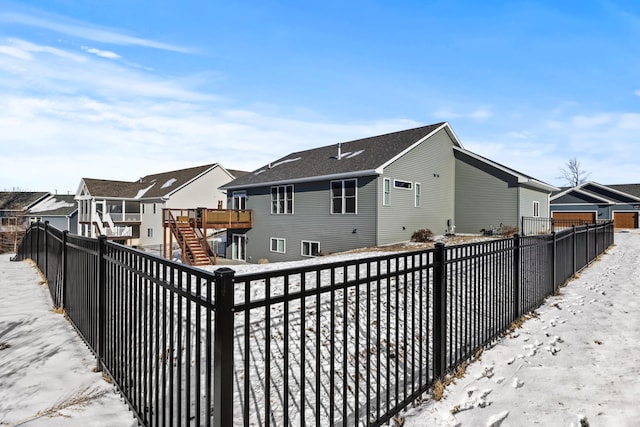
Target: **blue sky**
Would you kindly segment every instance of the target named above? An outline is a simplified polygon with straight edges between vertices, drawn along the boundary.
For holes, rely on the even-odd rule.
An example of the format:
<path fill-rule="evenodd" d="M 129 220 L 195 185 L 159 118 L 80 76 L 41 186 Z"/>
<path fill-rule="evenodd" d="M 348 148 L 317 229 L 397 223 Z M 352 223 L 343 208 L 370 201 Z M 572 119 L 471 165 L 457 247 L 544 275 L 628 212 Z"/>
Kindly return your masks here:
<path fill-rule="evenodd" d="M 131 181 L 148 174 L 216 162 L 232 169 L 252 170 L 291 152 L 443 121 L 449 122 L 465 148 L 554 185 L 564 185 L 560 171 L 572 157 L 578 159 L 591 180 L 605 184 L 638 183 L 640 105 L 640 5 L 633 1 L 452 1 L 206 1 L 36 0 L 24 3 L 0 1 L 0 190 L 75 192 L 82 177 Z"/>

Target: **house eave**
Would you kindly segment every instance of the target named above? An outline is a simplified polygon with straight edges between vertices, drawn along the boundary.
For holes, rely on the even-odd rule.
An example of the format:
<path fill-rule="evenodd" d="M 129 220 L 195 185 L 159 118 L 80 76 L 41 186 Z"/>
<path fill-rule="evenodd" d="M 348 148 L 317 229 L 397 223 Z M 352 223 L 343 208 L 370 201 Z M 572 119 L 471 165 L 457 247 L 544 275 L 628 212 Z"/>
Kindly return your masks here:
<path fill-rule="evenodd" d="M 295 184 L 312 182 L 334 180 L 341 179 L 363 177 L 363 176 L 382 175 L 379 167 L 378 169 L 365 170 L 324 175 L 308 177 L 303 177 L 291 179 L 278 180 L 233 186 L 225 186 L 219 187 L 223 190 L 239 190 L 251 188 L 265 187 L 269 186 L 291 184 Z"/>

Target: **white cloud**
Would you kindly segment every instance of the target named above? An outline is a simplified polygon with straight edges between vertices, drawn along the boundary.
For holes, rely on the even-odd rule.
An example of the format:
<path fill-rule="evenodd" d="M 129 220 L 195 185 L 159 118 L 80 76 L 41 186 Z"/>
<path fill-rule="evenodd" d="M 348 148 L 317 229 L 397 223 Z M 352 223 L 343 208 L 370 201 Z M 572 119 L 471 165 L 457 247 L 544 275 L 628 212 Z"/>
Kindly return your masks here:
<path fill-rule="evenodd" d="M 120 30 L 99 26 L 49 13 L 45 13 L 35 9 L 29 9 L 28 13 L 16 11 L 8 11 L 0 12 L 0 23 L 11 24 L 16 24 L 43 29 L 85 40 L 89 40 L 102 43 L 129 46 L 137 46 L 184 53 L 192 53 L 194 50 L 184 47 L 150 40 L 126 34 L 124 30 Z"/>
<path fill-rule="evenodd" d="M 448 121 L 452 119 L 470 119 L 478 121 L 484 121 L 494 116 L 494 114 L 490 106 L 482 106 L 466 111 L 462 111 L 464 107 L 460 107 L 453 109 L 450 107 L 442 107 L 434 112 L 433 116 L 440 119 Z"/>
<path fill-rule="evenodd" d="M 114 52 L 110 51 L 102 50 L 95 48 L 90 48 L 86 46 L 82 46 L 81 48 L 87 52 L 95 55 L 101 57 L 109 59 L 119 59 L 122 57 L 121 56 Z"/>

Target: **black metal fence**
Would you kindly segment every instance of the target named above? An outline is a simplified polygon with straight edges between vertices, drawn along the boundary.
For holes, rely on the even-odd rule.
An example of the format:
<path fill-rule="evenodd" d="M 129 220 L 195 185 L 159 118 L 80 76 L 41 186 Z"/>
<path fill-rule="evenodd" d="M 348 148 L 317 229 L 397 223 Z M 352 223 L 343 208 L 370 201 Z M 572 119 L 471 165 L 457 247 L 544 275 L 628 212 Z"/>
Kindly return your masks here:
<path fill-rule="evenodd" d="M 535 235 L 548 234 L 572 228 L 574 226 L 580 226 L 602 224 L 606 223 L 610 220 L 598 220 L 594 221 L 581 219 L 573 219 L 563 218 L 559 219 L 555 218 L 533 217 L 522 217 L 520 231 L 521 235 Z"/>
<path fill-rule="evenodd" d="M 47 278 L 55 305 L 64 307 L 70 319 L 97 357 L 98 366 L 110 374 L 142 425 L 253 425 L 276 426 L 303 425 L 380 425 L 389 421 L 409 405 L 422 399 L 436 381 L 504 333 L 515 319 L 539 306 L 546 297 L 613 243 L 613 222 L 572 228 L 556 233 L 451 246 L 439 244 L 433 249 L 244 275 L 225 268 L 212 272 L 179 264 L 107 241 L 68 235 L 44 224 L 31 226 L 17 253 L 16 259 L 32 258 Z"/>

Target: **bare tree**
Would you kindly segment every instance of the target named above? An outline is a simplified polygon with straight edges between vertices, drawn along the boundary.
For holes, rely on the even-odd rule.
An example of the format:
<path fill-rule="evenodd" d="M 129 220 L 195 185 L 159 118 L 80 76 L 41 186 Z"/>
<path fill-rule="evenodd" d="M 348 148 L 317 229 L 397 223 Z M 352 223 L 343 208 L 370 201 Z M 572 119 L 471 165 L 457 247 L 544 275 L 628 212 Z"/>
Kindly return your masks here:
<path fill-rule="evenodd" d="M 577 186 L 584 183 L 590 175 L 591 173 L 585 171 L 582 167 L 580 162 L 575 157 L 566 162 L 565 168 L 561 168 L 561 176 L 557 177 L 560 179 L 564 179 L 566 183 L 570 186 Z"/>

